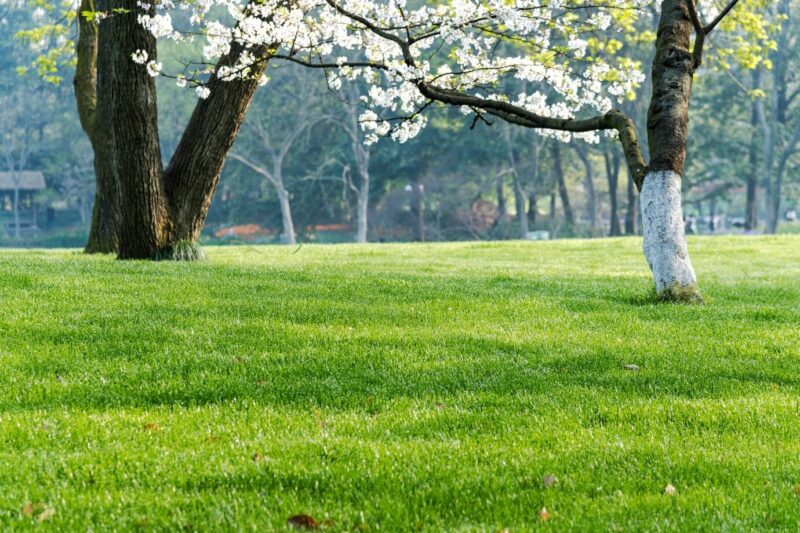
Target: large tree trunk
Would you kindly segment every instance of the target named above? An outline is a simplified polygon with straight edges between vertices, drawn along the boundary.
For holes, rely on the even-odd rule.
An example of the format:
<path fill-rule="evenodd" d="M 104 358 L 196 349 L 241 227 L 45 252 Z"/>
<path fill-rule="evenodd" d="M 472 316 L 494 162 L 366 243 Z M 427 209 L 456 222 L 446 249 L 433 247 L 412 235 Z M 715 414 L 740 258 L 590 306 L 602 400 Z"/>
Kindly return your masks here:
<path fill-rule="evenodd" d="M 258 87 L 258 81 L 266 67 L 266 60 L 252 66 L 249 79 L 224 81 L 214 77 L 209 81 L 210 97 L 199 101 L 177 148 L 166 170 L 164 179 L 173 223 L 170 241 L 177 242 L 197 243 L 226 159 L 245 117 L 246 112 Z M 234 66 L 245 49 L 240 45 L 233 43 L 231 52 L 218 63 L 217 70 L 224 65 Z M 256 57 L 266 56 L 266 47 L 248 51 Z"/>
<path fill-rule="evenodd" d="M 96 189 L 88 242 L 85 249 L 86 253 L 115 253 L 118 249 L 118 236 L 120 223 L 119 200 L 119 187 L 114 172 L 113 155 L 108 117 L 114 110 L 107 109 L 99 110 L 97 96 L 99 77 L 98 70 L 102 71 L 108 68 L 109 55 L 107 49 L 100 55 L 98 49 L 98 24 L 86 20 L 80 13 L 92 10 L 93 4 L 91 0 L 83 0 L 78 11 L 78 36 L 76 48 L 77 61 L 74 82 L 75 96 L 80 122 L 93 148 Z M 104 76 L 103 84 L 108 82 L 110 76 Z M 98 9 L 107 7 L 98 5 Z"/>
<path fill-rule="evenodd" d="M 689 109 L 695 61 L 689 47 L 693 29 L 686 0 L 663 0 L 652 73 L 653 92 L 648 113 L 648 137 L 651 159 L 640 195 L 644 239 L 643 250 L 653 274 L 657 293 L 664 299 L 679 301 L 701 301 L 701 296 L 687 250 L 681 200 L 681 176 L 684 166 L 689 116 Z"/>
<path fill-rule="evenodd" d="M 109 98 L 113 109 L 112 128 L 115 166 L 122 194 L 119 258 L 124 259 L 152 258 L 167 246 L 170 229 L 167 201 L 162 178 L 163 172 L 157 122 L 157 106 L 155 81 L 145 70 L 130 59 L 131 51 L 144 50 L 154 61 L 157 55 L 155 38 L 137 22 L 136 13 L 140 11 L 134 0 L 123 0 L 119 6 L 131 13 L 110 17 L 100 25 L 100 49 L 108 48 L 111 55 L 110 81 L 107 95 L 100 93 L 100 97 Z"/>
<path fill-rule="evenodd" d="M 558 187 L 558 191 L 561 201 L 566 223 L 571 229 L 575 224 L 575 220 L 573 211 L 571 205 L 568 190 L 566 184 L 561 155 L 559 142 L 555 141 L 551 143 L 551 149 L 555 174 Z"/>
<path fill-rule="evenodd" d="M 603 151 L 606 172 L 609 189 L 610 205 L 610 219 L 609 236 L 617 236 L 621 235 L 621 230 L 618 211 L 618 202 L 617 193 L 620 162 L 617 152 L 612 147 Z"/>
<path fill-rule="evenodd" d="M 145 50 L 151 59 L 156 59 L 156 45 L 154 37 L 137 22 L 137 15 L 142 11 L 133 0 L 124 0 L 119 7 L 131 11 L 111 17 L 100 25 L 99 55 L 108 54 L 109 68 L 104 69 L 109 80 L 105 89 L 98 94 L 98 109 L 110 109 L 110 132 L 113 167 L 120 184 L 121 202 L 121 224 L 119 234 L 119 259 L 145 259 L 156 258 L 190 260 L 203 257 L 196 245 L 225 161 L 265 67 L 264 61 L 251 68 L 251 78 L 224 82 L 213 76 L 208 83 L 212 94 L 205 100 L 199 101 L 167 170 L 163 171 L 158 132 L 155 82 L 142 66 L 130 60 L 131 51 Z M 234 44 L 230 53 L 221 59 L 218 66 L 234 64 L 245 49 Z M 264 56 L 266 49 L 247 50 L 257 57 Z"/>

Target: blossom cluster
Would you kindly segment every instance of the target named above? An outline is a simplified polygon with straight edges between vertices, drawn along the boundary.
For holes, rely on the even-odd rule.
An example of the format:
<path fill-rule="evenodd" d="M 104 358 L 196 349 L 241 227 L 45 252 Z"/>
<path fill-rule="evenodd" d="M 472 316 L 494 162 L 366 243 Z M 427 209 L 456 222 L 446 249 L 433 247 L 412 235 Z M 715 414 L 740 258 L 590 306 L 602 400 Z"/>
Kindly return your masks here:
<path fill-rule="evenodd" d="M 537 116 L 568 119 L 604 112 L 631 92 L 644 78 L 633 62 L 618 61 L 613 54 L 594 53 L 591 44 L 615 31 L 612 27 L 615 14 L 635 11 L 651 0 L 510 0 L 457 0 L 408 4 L 403 0 L 195 0 L 176 5 L 170 0 L 162 1 L 155 6 L 139 2 L 138 21 L 157 38 L 183 40 L 195 34 L 204 36 L 203 61 L 209 64 L 226 60 L 202 72 L 226 81 L 252 77 L 252 66 L 267 55 L 325 68 L 329 84 L 336 89 L 342 78 L 363 80 L 370 88 L 361 99 L 367 110 L 360 115 L 368 143 L 386 134 L 403 143 L 414 136 L 425 126 L 424 110 L 430 101 L 420 90 L 424 87 L 480 99 L 506 101 Z M 182 33 L 174 29 L 170 12 L 176 9 L 188 10 L 191 27 Z M 136 52 L 132 59 L 145 65 L 150 75 L 159 75 L 162 67 Z M 189 79 L 201 97 L 208 97 L 208 90 L 199 76 Z M 485 113 L 480 105 L 461 107 L 466 114 Z M 562 132 L 548 133 L 566 140 L 574 135 Z M 177 84 L 185 86 L 188 78 L 179 75 Z M 576 135 L 593 141 L 595 133 Z"/>

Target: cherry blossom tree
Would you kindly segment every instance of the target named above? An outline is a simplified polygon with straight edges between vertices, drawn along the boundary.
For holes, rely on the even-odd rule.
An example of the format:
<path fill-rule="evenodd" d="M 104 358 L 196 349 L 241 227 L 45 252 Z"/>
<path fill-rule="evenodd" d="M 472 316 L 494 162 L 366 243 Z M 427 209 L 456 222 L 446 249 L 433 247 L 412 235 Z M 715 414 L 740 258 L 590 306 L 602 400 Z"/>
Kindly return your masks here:
<path fill-rule="evenodd" d="M 584 0 L 467 0 L 410 6 L 402 0 L 207 0 L 177 4 L 167 0 L 155 6 L 132 0 L 121 0 L 121 7 L 101 10 L 110 20 L 101 24 L 100 34 L 115 51 L 115 79 L 126 81 L 111 93 L 116 104 L 148 111 L 119 122 L 113 133 L 131 132 L 153 166 L 145 168 L 131 158 L 118 157 L 118 169 L 141 168 L 128 177 L 120 176 L 124 197 L 140 195 L 137 202 L 123 201 L 123 235 L 126 219 L 168 219 L 178 212 L 187 217 L 155 224 L 133 256 L 147 255 L 177 240 L 195 240 L 204 216 L 182 193 L 171 197 L 184 183 L 205 184 L 199 204 L 207 201 L 254 87 L 263 80 L 267 62 L 281 59 L 324 70 L 331 87 L 338 88 L 342 78 L 363 79 L 372 86 L 362 102 L 367 108 L 359 117 L 368 144 L 384 134 L 402 143 L 416 135 L 426 124 L 426 111 L 435 104 L 457 106 L 475 124 L 502 120 L 566 142 L 576 139 L 597 143 L 602 132 L 620 140 L 630 175 L 640 191 L 645 255 L 652 271 L 657 292 L 666 300 L 701 301 L 684 234 L 681 201 L 681 180 L 686 152 L 692 81 L 702 62 L 706 39 L 731 12 L 739 0 L 703 2 L 702 13 L 693 0 L 661 0 L 652 76 L 653 91 L 649 109 L 647 132 L 650 160 L 645 161 L 632 120 L 615 107 L 643 80 L 638 64 L 619 51 L 608 33 L 628 27 L 639 16 L 648 16 L 651 0 L 606 0 L 603 4 Z M 185 40 L 196 34 L 205 35 L 204 59 L 176 76 L 178 84 L 192 87 L 201 99 L 181 147 L 165 173 L 159 167 L 160 154 L 153 135 L 155 106 L 152 76 L 163 75 L 155 50 L 156 38 Z M 199 31 L 177 31 L 172 24 L 173 10 L 186 10 Z M 224 124 L 215 126 L 217 147 L 198 139 L 220 112 Z M 513 94 L 509 80 L 523 82 L 529 89 Z M 140 206 L 126 216 L 126 205 Z"/>

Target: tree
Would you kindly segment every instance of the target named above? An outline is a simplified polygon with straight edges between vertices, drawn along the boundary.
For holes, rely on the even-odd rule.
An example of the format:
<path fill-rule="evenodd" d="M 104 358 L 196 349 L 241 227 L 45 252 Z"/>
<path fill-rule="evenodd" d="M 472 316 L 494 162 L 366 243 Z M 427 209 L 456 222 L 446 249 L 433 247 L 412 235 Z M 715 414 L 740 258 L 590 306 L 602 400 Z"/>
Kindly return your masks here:
<path fill-rule="evenodd" d="M 356 231 L 355 242 L 360 243 L 367 243 L 370 190 L 370 169 L 371 147 L 363 142 L 363 137 L 358 117 L 359 113 L 356 104 L 359 96 L 358 85 L 354 82 L 346 81 L 340 92 L 340 113 L 331 115 L 330 120 L 339 126 L 348 138 L 351 149 L 354 171 L 347 165 L 345 169 L 344 179 L 347 186 L 356 195 Z M 353 173 L 357 174 L 357 180 L 353 180 Z"/>
<path fill-rule="evenodd" d="M 79 13 L 92 11 L 93 0 L 82 0 L 78 9 L 78 37 L 76 45 L 76 68 L 73 82 L 77 107 L 81 125 L 91 144 L 94 155 L 95 187 L 95 197 L 89 235 L 85 249 L 86 253 L 116 253 L 119 248 L 119 236 L 121 219 L 120 208 L 120 192 L 119 185 L 115 172 L 114 155 L 108 114 L 116 111 L 106 104 L 102 112 L 98 109 L 97 86 L 99 33 L 97 24 Z M 109 56 L 105 53 L 103 57 L 108 60 Z M 108 64 L 101 68 L 109 68 Z"/>
<path fill-rule="evenodd" d="M 118 256 L 122 259 L 170 258 L 175 259 L 196 259 L 202 255 L 196 245 L 227 155 L 242 124 L 245 112 L 262 78 L 267 61 L 255 63 L 248 69 L 248 76 L 226 81 L 219 73 L 236 64 L 245 56 L 267 57 L 268 46 L 248 47 L 235 43 L 225 49 L 211 75 L 203 83 L 193 82 L 201 98 L 167 167 L 163 167 L 157 123 L 157 107 L 154 77 L 161 67 L 157 60 L 156 35 L 161 35 L 161 28 L 151 25 L 146 29 L 138 20 L 154 20 L 155 8 L 148 5 L 146 9 L 133 0 L 123 0 L 113 3 L 108 0 L 100 3 L 98 10 L 107 16 L 99 26 L 97 98 L 99 115 L 110 122 L 108 133 L 112 162 L 121 190 L 121 220 Z M 148 64 L 146 70 L 132 60 L 132 53 L 137 60 Z"/>
<path fill-rule="evenodd" d="M 392 126 L 378 114 L 363 118 L 373 123 L 376 135 L 389 133 L 401 142 L 417 132 L 425 123 L 421 113 L 433 102 L 456 106 L 474 114 L 476 121 L 491 116 L 525 127 L 560 132 L 562 138 L 581 137 L 601 130 L 614 131 L 620 138 L 631 176 L 641 192 L 644 252 L 654 276 L 656 290 L 662 298 L 679 301 L 698 301 L 702 299 L 689 257 L 684 233 L 681 200 L 681 176 L 685 162 L 692 80 L 702 61 L 705 40 L 738 2 L 734 0 L 721 9 L 709 24 L 705 24 L 693 0 L 662 0 L 652 72 L 653 91 L 648 114 L 649 164 L 645 163 L 632 121 L 619 110 L 608 110 L 611 103 L 598 95 L 609 71 L 615 72 L 609 91 L 620 95 L 629 91 L 636 78 L 620 63 L 614 67 L 598 59 L 579 73 L 572 64 L 560 63 L 553 69 L 547 55 L 525 56 L 490 55 L 499 45 L 582 57 L 587 53 L 588 42 L 579 38 L 582 29 L 608 25 L 614 14 L 579 2 L 568 2 L 558 7 L 533 2 L 511 8 L 494 8 L 479 4 L 459 7 L 458 13 L 447 7 L 406 11 L 397 7 L 369 4 L 353 8 L 330 0 L 318 7 L 326 18 L 344 20 L 349 26 L 351 40 L 359 40 L 367 50 L 367 60 L 322 60 L 319 48 L 299 61 L 311 67 L 347 69 L 369 67 L 369 77 L 375 70 L 385 72 L 384 81 L 395 89 L 370 92 L 375 108 L 403 110 L 408 118 Z M 523 95 L 513 102 L 507 94 L 481 94 L 481 90 L 509 73 L 530 81 L 547 82 L 563 101 L 549 105 L 544 94 Z M 435 72 L 431 66 L 439 48 L 452 55 L 455 67 L 439 66 Z M 584 119 L 573 118 L 574 113 L 590 107 L 601 113 Z M 634 9 L 636 3 L 618 2 L 612 7 Z M 318 27 L 303 34 L 319 37 Z M 377 47 L 381 53 L 370 55 L 369 46 Z"/>
<path fill-rule="evenodd" d="M 289 82 L 283 85 L 283 90 L 273 91 L 268 99 L 262 99 L 262 104 L 245 123 L 248 140 L 255 144 L 255 149 L 247 150 L 254 155 L 245 155 L 240 148 L 230 154 L 232 158 L 245 165 L 264 179 L 266 183 L 273 187 L 278 197 L 281 211 L 284 243 L 296 244 L 296 233 L 291 208 L 290 194 L 285 179 L 284 170 L 287 159 L 291 151 L 312 127 L 326 118 L 315 105 L 316 90 L 312 81 L 297 69 L 292 69 L 291 75 L 284 78 Z M 284 120 L 287 111 L 291 111 L 291 120 Z"/>

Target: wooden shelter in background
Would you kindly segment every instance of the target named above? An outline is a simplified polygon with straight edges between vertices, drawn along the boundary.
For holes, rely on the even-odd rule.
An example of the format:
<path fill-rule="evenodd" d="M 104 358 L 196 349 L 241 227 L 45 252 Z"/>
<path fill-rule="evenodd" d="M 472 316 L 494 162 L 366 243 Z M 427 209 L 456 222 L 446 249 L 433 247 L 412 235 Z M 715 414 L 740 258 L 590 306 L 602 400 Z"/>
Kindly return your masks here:
<path fill-rule="evenodd" d="M 19 194 L 19 221 L 21 229 L 30 229 L 35 230 L 37 226 L 37 213 L 34 195 L 46 188 L 44 174 L 39 171 L 21 171 L 19 172 L 0 172 L 0 218 L 7 231 L 14 229 L 15 194 Z"/>

